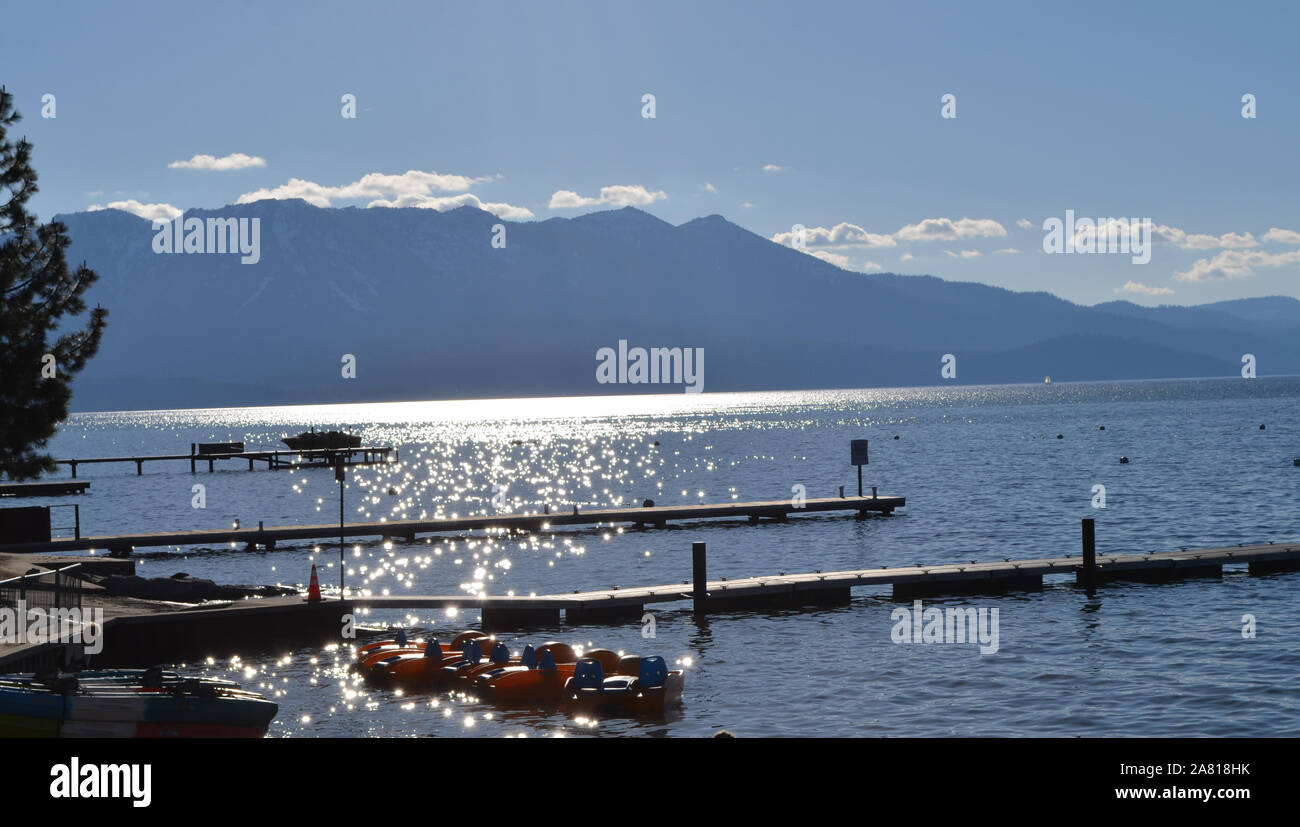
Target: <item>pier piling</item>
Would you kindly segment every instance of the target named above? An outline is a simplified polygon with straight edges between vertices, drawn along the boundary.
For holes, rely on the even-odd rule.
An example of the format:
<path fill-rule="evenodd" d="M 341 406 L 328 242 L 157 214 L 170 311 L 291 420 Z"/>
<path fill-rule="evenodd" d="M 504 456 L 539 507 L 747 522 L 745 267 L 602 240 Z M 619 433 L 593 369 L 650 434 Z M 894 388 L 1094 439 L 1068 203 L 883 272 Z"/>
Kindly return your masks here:
<path fill-rule="evenodd" d="M 1091 594 L 1095 590 L 1096 580 L 1095 537 L 1095 521 L 1091 518 L 1084 518 L 1081 522 L 1082 556 L 1082 566 L 1079 572 L 1078 582 Z"/>
<path fill-rule="evenodd" d="M 701 614 L 705 612 L 708 598 L 708 590 L 706 552 L 706 542 L 693 542 L 692 547 L 693 581 L 693 589 L 692 594 L 694 611 Z"/>

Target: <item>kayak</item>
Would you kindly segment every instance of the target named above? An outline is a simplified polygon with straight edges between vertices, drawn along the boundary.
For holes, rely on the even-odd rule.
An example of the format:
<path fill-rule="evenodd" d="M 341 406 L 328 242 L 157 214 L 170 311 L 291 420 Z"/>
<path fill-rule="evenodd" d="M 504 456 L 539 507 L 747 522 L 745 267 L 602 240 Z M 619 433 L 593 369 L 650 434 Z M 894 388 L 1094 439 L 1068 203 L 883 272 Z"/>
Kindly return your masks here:
<path fill-rule="evenodd" d="M 278 705 L 253 692 L 240 689 L 236 683 L 220 679 L 190 678 L 156 670 L 87 671 L 72 675 L 42 676 L 15 676 L 0 678 L 0 737 L 262 737 L 278 711 Z"/>

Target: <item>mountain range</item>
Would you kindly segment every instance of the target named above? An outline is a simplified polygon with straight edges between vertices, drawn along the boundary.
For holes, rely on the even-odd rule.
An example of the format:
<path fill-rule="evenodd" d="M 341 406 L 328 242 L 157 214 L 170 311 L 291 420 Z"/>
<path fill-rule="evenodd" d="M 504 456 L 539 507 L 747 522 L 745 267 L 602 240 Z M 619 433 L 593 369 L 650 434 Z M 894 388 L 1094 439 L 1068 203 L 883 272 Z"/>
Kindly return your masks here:
<path fill-rule="evenodd" d="M 298 200 L 268 200 L 211 210 L 188 210 L 185 217 L 260 219 L 257 263 L 242 264 L 239 254 L 156 254 L 152 222 L 117 209 L 61 215 L 72 240 L 69 263 L 85 262 L 101 276 L 86 298 L 109 308 L 109 323 L 100 352 L 73 385 L 75 411 L 414 399 L 678 392 L 681 385 L 600 384 L 596 372 L 600 348 L 703 348 L 705 391 L 940 385 L 941 357 L 954 354 L 959 384 L 1153 378 L 1240 375 L 1242 354 L 1255 353 L 1261 374 L 1300 373 L 1300 301 L 1286 297 L 1255 298 L 1191 307 L 1142 307 L 1122 300 L 1084 307 L 1043 292 L 1021 292 L 924 276 L 854 273 L 758 236 L 714 214 L 674 226 L 634 207 L 534 222 L 507 222 L 479 209 L 319 208 Z M 355 378 L 343 377 L 345 354 L 355 359 Z"/>

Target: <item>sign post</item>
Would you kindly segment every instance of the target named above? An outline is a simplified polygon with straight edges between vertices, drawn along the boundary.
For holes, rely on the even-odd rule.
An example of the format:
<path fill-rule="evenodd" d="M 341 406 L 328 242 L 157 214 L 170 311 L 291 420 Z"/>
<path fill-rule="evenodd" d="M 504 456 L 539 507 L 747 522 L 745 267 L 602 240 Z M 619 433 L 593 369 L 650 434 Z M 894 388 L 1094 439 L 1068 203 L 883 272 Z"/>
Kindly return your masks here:
<path fill-rule="evenodd" d="M 345 470 L 342 455 L 336 455 L 335 460 L 335 478 L 339 485 L 340 527 L 340 600 L 344 600 L 345 576 L 345 549 L 344 526 L 344 494 Z"/>
<path fill-rule="evenodd" d="M 863 497 L 862 466 L 868 464 L 868 440 L 864 439 L 855 439 L 851 441 L 851 464 L 857 466 L 858 496 Z"/>

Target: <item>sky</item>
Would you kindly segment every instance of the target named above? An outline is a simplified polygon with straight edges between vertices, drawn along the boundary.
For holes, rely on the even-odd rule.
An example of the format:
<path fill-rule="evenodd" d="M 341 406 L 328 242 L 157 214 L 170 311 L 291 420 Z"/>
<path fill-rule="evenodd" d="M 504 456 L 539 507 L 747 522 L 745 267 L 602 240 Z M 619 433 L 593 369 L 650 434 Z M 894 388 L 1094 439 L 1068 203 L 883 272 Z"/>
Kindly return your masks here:
<path fill-rule="evenodd" d="M 16 132 L 32 141 L 41 190 L 30 206 L 41 216 L 119 207 L 150 218 L 270 197 L 301 197 L 321 206 L 449 208 L 469 203 L 511 220 L 543 220 L 632 205 L 675 224 L 713 214 L 853 271 L 916 274 L 1052 293 L 1085 305 L 1120 299 L 1146 304 L 1194 304 L 1264 295 L 1300 296 L 1300 75 L 1295 44 L 1300 8 L 1294 4 L 1126 3 L 697 3 L 644 3 L 31 3 L 6 9 L 0 34 L 0 77 L 24 117 Z M 1149 257 L 1120 253 L 1046 253 L 1051 220 L 1066 221 L 1067 211 L 1092 221 L 1121 217 L 1150 230 Z M 344 95 L 355 96 L 354 117 L 345 117 Z"/>

